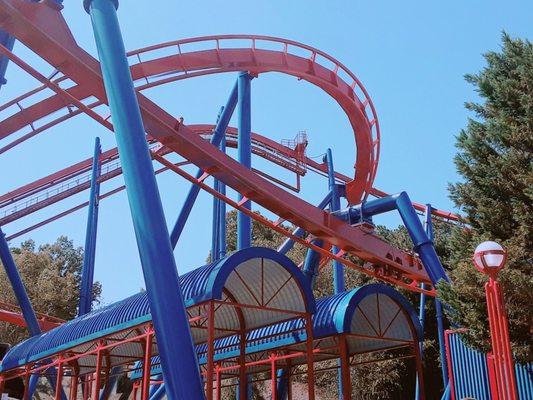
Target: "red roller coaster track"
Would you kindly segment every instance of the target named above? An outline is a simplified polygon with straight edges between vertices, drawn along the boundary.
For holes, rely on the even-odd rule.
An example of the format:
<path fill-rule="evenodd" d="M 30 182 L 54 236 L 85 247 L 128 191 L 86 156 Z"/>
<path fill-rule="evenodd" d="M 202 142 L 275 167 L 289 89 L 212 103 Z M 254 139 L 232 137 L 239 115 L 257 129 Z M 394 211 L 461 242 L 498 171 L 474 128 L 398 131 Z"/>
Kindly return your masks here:
<path fill-rule="evenodd" d="M 146 130 L 150 140 L 163 144 L 163 151 L 152 152 L 153 157 L 163 165 L 238 209 L 243 205 L 214 192 L 204 181 L 210 175 L 221 180 L 245 197 L 278 215 L 280 219 L 276 224 L 255 215 L 251 216 L 287 235 L 279 221 L 286 220 L 321 238 L 366 262 L 362 267 L 298 238 L 296 240 L 321 252 L 327 257 L 338 259 L 346 265 L 395 284 L 418 291 L 420 282 L 429 283 L 428 277 L 418 258 L 410 253 L 398 250 L 361 228 L 352 226 L 317 208 L 243 166 L 202 139 L 197 130 L 183 124 L 143 95 L 142 90 L 187 78 L 211 74 L 245 70 L 255 75 L 273 72 L 288 74 L 318 86 L 336 100 L 346 114 L 354 130 L 356 147 L 355 178 L 338 175 L 346 184 L 347 197 L 351 203 L 358 203 L 371 193 L 380 197 L 385 194 L 372 188 L 379 159 L 379 125 L 372 102 L 358 79 L 339 62 L 317 49 L 288 40 L 262 36 L 240 35 L 227 35 L 188 39 L 162 44 L 131 52 L 128 56 L 134 60 L 131 69 Z M 13 106 L 19 110 L 0 123 L 0 140 L 29 127 L 29 131 L 0 150 L 4 151 L 75 115 L 85 113 L 112 131 L 111 121 L 96 112 L 107 103 L 98 61 L 77 45 L 60 12 L 47 2 L 34 3 L 11 0 L 0 0 L 0 28 L 8 31 L 56 69 L 57 73 L 48 80 L 39 79 L 44 85 L 0 107 L 1 112 Z M 1 197 L 1 202 L 27 195 L 47 184 L 54 183 L 86 168 L 88 160 Z M 161 156 L 166 152 L 174 152 L 206 171 L 199 181 Z M 256 134 L 257 142 L 286 155 L 288 148 Z M 35 78 L 35 71 L 4 49 L 1 50 Z M 323 172 L 324 166 L 306 158 L 305 163 Z M 54 90 L 55 94 L 41 100 L 45 88 Z M 115 149 L 104 154 L 111 158 Z M 455 216 L 442 213 L 442 217 L 451 218 Z M 193 47 L 202 44 L 202 51 Z M 23 99 L 26 106 L 20 106 Z"/>

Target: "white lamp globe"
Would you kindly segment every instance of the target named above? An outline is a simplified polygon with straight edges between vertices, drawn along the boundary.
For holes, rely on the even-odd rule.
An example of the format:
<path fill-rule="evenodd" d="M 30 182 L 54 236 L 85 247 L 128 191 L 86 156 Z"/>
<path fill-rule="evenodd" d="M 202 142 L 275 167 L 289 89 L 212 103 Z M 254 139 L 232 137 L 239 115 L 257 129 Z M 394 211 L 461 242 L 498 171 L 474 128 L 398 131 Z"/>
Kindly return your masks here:
<path fill-rule="evenodd" d="M 489 272 L 498 270 L 502 268 L 505 262 L 506 254 L 506 250 L 499 243 L 492 241 L 485 241 L 478 245 L 475 250 L 474 255 L 474 262 L 477 268 L 483 271 Z"/>

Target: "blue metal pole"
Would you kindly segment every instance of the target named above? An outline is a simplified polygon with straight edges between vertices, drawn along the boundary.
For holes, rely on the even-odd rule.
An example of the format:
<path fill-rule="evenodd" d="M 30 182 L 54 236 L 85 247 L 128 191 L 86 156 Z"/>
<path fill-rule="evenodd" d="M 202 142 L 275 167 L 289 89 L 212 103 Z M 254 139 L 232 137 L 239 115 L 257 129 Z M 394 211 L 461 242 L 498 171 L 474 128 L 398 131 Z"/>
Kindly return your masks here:
<path fill-rule="evenodd" d="M 292 249 L 295 243 L 293 239 L 287 238 L 283 243 L 277 250 L 279 253 L 285 254 Z M 323 209 L 330 203 L 332 194 L 330 190 L 326 196 L 317 206 L 318 208 Z M 301 238 L 305 235 L 305 230 L 299 227 L 292 232 L 293 236 L 294 235 Z"/>
<path fill-rule="evenodd" d="M 433 285 L 436 285 L 441 279 L 449 283 L 449 280 L 436 253 L 432 242 L 427 235 L 406 192 L 401 193 L 379 199 L 366 202 L 356 206 L 351 206 L 334 214 L 338 217 L 349 222 L 360 219 L 361 213 L 365 216 L 373 216 L 394 210 L 398 211 L 414 245 L 414 249 L 419 255 Z"/>
<path fill-rule="evenodd" d="M 150 400 L 161 400 L 166 393 L 166 388 L 164 384 L 162 384 L 153 395 L 150 396 Z"/>
<path fill-rule="evenodd" d="M 325 161 L 327 162 L 328 170 L 328 177 L 329 191 L 331 192 L 330 211 L 332 212 L 336 212 L 340 210 L 340 197 L 339 197 L 335 180 L 335 173 L 332 154 L 332 150 L 328 147 L 326 154 Z M 333 262 L 333 269 L 334 291 L 335 294 L 339 293 L 345 290 L 344 271 L 343 265 L 339 261 L 335 260 Z M 332 251 L 335 255 L 338 251 L 337 246 L 333 246 Z"/>
<path fill-rule="evenodd" d="M 306 257 L 303 264 L 302 272 L 306 277 L 313 288 L 315 280 L 317 274 L 320 261 L 320 253 L 309 248 L 306 253 Z M 276 386 L 277 398 L 281 400 L 286 400 L 288 392 L 288 380 L 287 375 L 288 371 L 285 369 L 277 369 L 277 381 Z M 316 238 L 311 241 L 312 244 L 321 247 L 323 246 L 323 239 Z"/>
<path fill-rule="evenodd" d="M 212 225 L 212 238 L 211 257 L 211 261 L 219 260 L 219 250 L 220 240 L 219 236 L 220 224 L 219 217 L 220 219 L 220 206 L 222 202 L 215 196 L 213 196 Z M 214 177 L 213 188 L 216 192 L 220 192 L 220 181 Z M 217 125 L 219 121 L 222 113 L 225 107 L 221 107 L 217 117 Z M 226 136 L 224 134 L 223 138 Z"/>
<path fill-rule="evenodd" d="M 247 168 L 251 168 L 251 80 L 251 76 L 246 72 L 240 72 L 238 79 L 238 102 L 237 106 L 238 110 L 238 161 Z M 252 227 L 251 218 L 242 212 L 238 212 L 237 221 L 237 249 L 240 250 L 251 246 Z M 246 209 L 251 210 L 251 201 L 247 200 L 243 205 Z M 239 201 L 243 200 L 243 196 L 239 194 Z"/>
<path fill-rule="evenodd" d="M 448 383 L 448 370 L 447 365 L 445 344 L 444 325 L 442 303 L 438 298 L 435 298 L 435 302 L 437 323 L 439 343 L 439 347 L 441 363 L 441 369 L 444 387 L 447 387 Z M 426 204 L 425 221 L 426 231 L 427 235 L 432 242 L 434 241 L 434 233 L 433 224 L 431 218 L 432 209 L 431 204 Z"/>
<path fill-rule="evenodd" d="M 220 203 L 219 199 L 215 196 L 213 196 L 212 224 L 212 238 L 211 257 L 211 261 L 214 261 L 218 259 L 219 251 L 219 219 L 220 215 L 219 211 Z M 214 190 L 219 191 L 219 180 L 215 178 L 213 183 L 214 187 L 213 186 Z"/>
<path fill-rule="evenodd" d="M 218 216 L 219 226 L 218 231 L 219 239 L 218 252 L 219 250 L 218 258 L 220 259 L 225 257 L 227 252 L 226 235 L 226 203 L 223 201 L 219 201 L 219 218 Z M 226 195 L 226 186 L 223 181 L 219 181 L 219 191 L 222 195 Z M 226 139 L 223 135 L 220 145 L 220 150 L 225 153 L 226 151 Z"/>
<path fill-rule="evenodd" d="M 335 178 L 335 173 L 333 161 L 332 151 L 329 147 L 326 152 L 325 161 L 327 163 L 328 171 L 328 182 L 329 190 L 331 193 L 330 212 L 336 212 L 340 210 L 340 200 L 337 189 Z M 334 293 L 337 294 L 345 290 L 344 269 L 343 265 L 339 261 L 335 260 L 333 262 L 333 279 Z M 338 375 L 338 387 L 339 399 L 343 398 L 343 389 L 341 373 L 341 362 L 339 358 L 338 363 L 337 377 Z M 332 253 L 336 254 L 338 250 L 337 246 L 332 246 Z"/>
<path fill-rule="evenodd" d="M 427 204 L 424 215 L 424 227 L 427 235 L 429 239 L 433 241 L 434 238 L 433 233 L 433 227 L 431 217 L 431 205 Z M 422 332 L 424 332 L 425 324 L 425 314 L 426 296 L 425 292 L 420 294 L 419 316 L 419 320 L 422 327 Z M 418 373 L 416 378 L 415 397 L 416 400 L 420 399 L 420 391 Z M 424 353 L 423 338 L 422 336 L 422 340 L 420 343 L 420 357 L 422 358 Z M 426 289 L 426 285 L 422 282 L 421 287 L 422 289 Z"/>
<path fill-rule="evenodd" d="M 277 399 L 280 400 L 286 400 L 288 396 L 288 387 L 289 383 L 288 374 L 288 369 L 278 369 L 277 372 L 277 384 L 276 388 L 277 394 Z"/>
<path fill-rule="evenodd" d="M 178 281 L 178 275 L 158 189 L 137 99 L 132 80 L 116 13 L 118 2 L 113 0 L 84 0 L 84 6 L 90 15 L 101 65 L 104 83 L 113 121 L 119 154 L 121 161 L 134 228 L 160 356 L 163 373 L 169 399 L 174 400 L 196 400 L 204 399 L 203 386 L 191 336 L 183 299 Z"/>
<path fill-rule="evenodd" d="M 0 30 L 0 43 L 9 50 L 12 51 L 14 46 L 15 41 L 15 37 L 11 35 L 6 31 Z M 9 60 L 7 56 L 2 55 L 0 58 L 0 88 L 8 82 L 5 77 Z"/>
<path fill-rule="evenodd" d="M 318 268 L 320 261 L 320 253 L 312 249 L 308 249 L 306 255 L 302 271 L 305 276 L 306 276 L 312 287 L 314 286 L 315 279 L 318 272 Z M 323 239 L 316 238 L 311 241 L 311 243 L 319 247 L 323 247 Z"/>
<path fill-rule="evenodd" d="M 9 280 L 18 303 L 21 310 L 29 332 L 31 336 L 37 335 L 41 333 L 41 330 L 34 310 L 32 306 L 17 268 L 11 253 L 3 231 L 0 227 L 0 258 L 4 267 L 7 276 Z"/>
<path fill-rule="evenodd" d="M 9 280 L 27 326 L 29 332 L 31 336 L 39 335 L 42 332 L 34 310 L 32 306 L 19 273 L 5 237 L 5 235 L 0 227 L 0 259 L 4 267 L 7 276 Z M 36 387 L 39 376 L 37 375 L 32 375 L 30 379 L 30 389 L 29 393 L 33 393 Z M 55 383 L 57 376 L 53 368 L 48 378 L 49 383 L 53 390 L 55 390 Z M 62 400 L 66 400 L 66 396 L 63 390 L 61 396 Z"/>
<path fill-rule="evenodd" d="M 448 385 L 449 380 L 448 373 L 446 356 L 445 341 L 444 330 L 443 311 L 442 304 L 440 300 L 436 298 L 435 300 L 436 312 L 437 324 L 438 330 L 439 346 L 441 365 L 441 369 L 444 387 Z"/>
<path fill-rule="evenodd" d="M 121 367 L 113 367 L 110 372 L 110 376 L 111 376 L 107 382 L 106 383 L 101 393 L 100 392 L 99 400 L 108 400 L 109 397 L 111 393 L 115 387 L 118 381 L 118 375 L 121 371 Z"/>
<path fill-rule="evenodd" d="M 97 232 L 100 186 L 99 180 L 101 172 L 101 166 L 100 159 L 101 149 L 100 140 L 97 136 L 95 143 L 92 171 L 90 194 L 86 232 L 84 257 L 83 262 L 81 280 L 79 306 L 78 315 L 83 315 L 91 311 L 93 296 L 94 271 L 95 265 L 95 256 Z"/>
<path fill-rule="evenodd" d="M 236 82 L 232 90 L 225 106 L 221 113 L 210 142 L 215 146 L 219 146 L 223 138 L 225 138 L 226 131 L 236 106 L 238 97 L 238 83 Z M 200 186 L 192 184 L 190 188 L 180 212 L 172 230 L 170 238 L 171 240 L 172 248 L 175 248 L 179 238 L 180 237 L 200 190 Z M 197 179 L 201 177 L 203 173 L 202 169 L 198 169 L 196 176 Z"/>
<path fill-rule="evenodd" d="M 313 282 L 321 255 L 313 250 L 308 250 L 306 257 L 306 264 L 304 264 L 304 274 L 307 275 L 311 282 Z M 287 371 L 283 369 L 278 369 L 277 388 L 277 395 L 278 399 L 283 400 L 287 399 L 288 387 L 288 380 L 285 375 Z M 294 244 L 294 240 L 288 239 L 278 248 L 278 252 L 285 254 L 293 248 Z M 332 193 L 330 190 L 325 197 L 318 205 L 319 209 L 324 209 L 331 201 Z M 294 236 L 303 237 L 305 233 L 304 229 L 298 227 L 292 232 Z M 322 246 L 322 241 L 315 241 L 315 244 Z"/>
<path fill-rule="evenodd" d="M 450 400 L 451 396 L 451 389 L 449 383 L 445 388 L 445 390 L 441 398 L 441 400 Z"/>

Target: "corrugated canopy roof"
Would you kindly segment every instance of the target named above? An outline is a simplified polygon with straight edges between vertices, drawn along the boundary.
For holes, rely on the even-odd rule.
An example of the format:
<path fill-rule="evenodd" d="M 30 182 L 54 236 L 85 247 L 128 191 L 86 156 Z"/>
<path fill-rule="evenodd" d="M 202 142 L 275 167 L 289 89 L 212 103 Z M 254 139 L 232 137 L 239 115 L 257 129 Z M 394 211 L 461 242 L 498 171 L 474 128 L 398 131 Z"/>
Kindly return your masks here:
<path fill-rule="evenodd" d="M 295 317 L 295 315 L 271 311 L 276 309 L 302 313 L 315 311 L 315 301 L 307 280 L 295 264 L 287 257 L 271 249 L 251 247 L 231 254 L 223 259 L 196 269 L 180 277 L 180 284 L 185 303 L 190 314 L 201 313 L 198 305 L 209 300 L 229 300 L 234 303 L 256 306 L 265 306 L 269 310 L 260 310 L 256 308 L 244 308 L 240 310 L 232 306 L 219 307 L 215 315 L 216 337 L 228 336 L 227 330 L 253 329 Z M 29 339 L 13 347 L 2 360 L 0 371 L 11 369 L 33 361 L 40 360 L 65 350 L 75 348 L 75 352 L 84 352 L 91 348 L 95 339 L 111 336 L 115 339 L 124 339 L 137 334 L 131 328 L 152 320 L 146 292 L 142 292 L 123 300 L 70 321 L 55 329 Z M 137 343 L 130 343 L 122 346 L 122 352 L 132 357 L 143 356 Z M 194 342 L 200 343 L 206 340 L 206 329 L 191 329 Z M 112 352 L 110 362 L 114 363 Z M 91 368 L 92 361 L 85 368 Z"/>
<path fill-rule="evenodd" d="M 405 346 L 418 341 L 423 337 L 423 331 L 415 310 L 406 298 L 389 286 L 381 284 L 371 284 L 317 300 L 317 310 L 313 317 L 313 329 L 314 339 L 322 339 L 317 346 L 324 347 L 332 346 L 334 335 L 346 334 L 350 355 Z M 246 335 L 246 350 L 247 354 L 289 346 L 305 349 L 303 342 L 307 339 L 302 320 L 292 320 L 253 330 Z M 237 334 L 217 340 L 215 344 L 215 361 L 239 356 L 240 338 Z M 206 344 L 200 344 L 196 348 L 200 364 L 206 363 Z M 154 357 L 152 363 L 152 374 L 161 373 L 159 357 Z M 138 368 L 132 375 L 132 379 L 140 378 L 140 371 Z M 143 363 L 138 363 L 137 367 L 141 367 Z M 299 362 L 306 362 L 302 357 Z M 331 358 L 330 354 L 323 359 Z"/>

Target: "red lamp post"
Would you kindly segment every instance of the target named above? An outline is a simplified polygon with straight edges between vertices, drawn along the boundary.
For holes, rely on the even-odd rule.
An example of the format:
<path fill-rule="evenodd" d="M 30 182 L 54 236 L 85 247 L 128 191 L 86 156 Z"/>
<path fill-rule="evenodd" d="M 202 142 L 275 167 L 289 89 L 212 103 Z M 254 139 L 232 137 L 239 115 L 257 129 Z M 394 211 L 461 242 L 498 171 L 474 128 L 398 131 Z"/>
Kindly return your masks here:
<path fill-rule="evenodd" d="M 491 391 L 493 399 L 509 400 L 518 400 L 516 382 L 514 371 L 514 363 L 512 355 L 509 337 L 508 321 L 503 300 L 502 290 L 497 280 L 497 274 L 504 267 L 507 257 L 507 252 L 500 244 L 490 241 L 486 241 L 477 246 L 473 259 L 474 266 L 481 272 L 485 274 L 489 277 L 489 282 L 485 284 L 485 288 L 492 347 L 492 355 L 489 356 L 489 368 L 493 367 L 490 376 L 496 381 L 491 383 Z"/>

